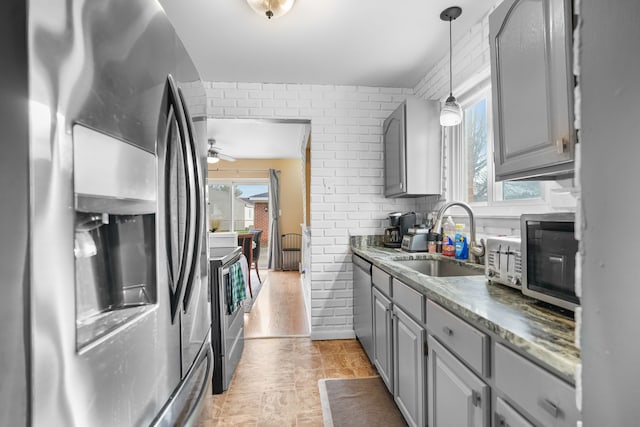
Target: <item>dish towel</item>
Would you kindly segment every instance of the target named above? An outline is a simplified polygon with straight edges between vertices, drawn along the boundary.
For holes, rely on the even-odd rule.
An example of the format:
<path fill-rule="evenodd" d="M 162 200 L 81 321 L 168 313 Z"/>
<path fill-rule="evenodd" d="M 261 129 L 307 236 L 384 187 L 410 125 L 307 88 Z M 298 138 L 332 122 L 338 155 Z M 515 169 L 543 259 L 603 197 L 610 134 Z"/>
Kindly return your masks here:
<path fill-rule="evenodd" d="M 240 263 L 236 262 L 230 266 L 229 273 L 229 279 L 226 283 L 225 293 L 227 301 L 227 314 L 229 315 L 235 312 L 241 304 L 241 303 L 246 297 L 244 277 Z"/>

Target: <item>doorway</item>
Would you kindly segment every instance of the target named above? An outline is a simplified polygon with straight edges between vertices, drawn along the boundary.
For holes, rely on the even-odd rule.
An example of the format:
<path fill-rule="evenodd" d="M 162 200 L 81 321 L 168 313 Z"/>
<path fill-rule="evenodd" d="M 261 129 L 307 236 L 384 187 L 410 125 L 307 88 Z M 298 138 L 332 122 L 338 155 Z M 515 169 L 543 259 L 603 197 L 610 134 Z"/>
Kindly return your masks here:
<path fill-rule="evenodd" d="M 209 204 L 208 208 L 209 232 L 222 232 L 231 231 L 241 234 L 247 233 L 253 230 L 262 230 L 259 244 L 264 250 L 259 251 L 260 255 L 258 262 L 259 268 L 267 269 L 267 250 L 269 243 L 269 182 L 265 179 L 241 179 L 243 178 L 233 179 L 218 178 L 208 180 L 208 186 Z"/>
<path fill-rule="evenodd" d="M 240 234 L 252 229 L 265 229 L 261 241 L 273 239 L 269 226 L 262 227 L 261 215 L 270 220 L 274 213 L 269 198 L 269 169 L 277 170 L 279 179 L 279 209 L 277 215 L 279 222 L 278 240 L 284 234 L 292 233 L 303 234 L 309 223 L 309 202 L 308 197 L 310 186 L 309 166 L 310 120 L 256 120 L 234 119 L 208 119 L 208 138 L 214 140 L 215 149 L 223 154 L 217 163 L 209 165 L 209 209 L 210 227 L 222 231 L 235 231 Z M 296 305 L 296 301 L 300 300 L 303 327 L 297 328 L 293 335 L 309 335 L 310 289 L 303 291 L 304 286 L 310 288 L 309 271 L 304 276 L 297 272 L 284 272 L 269 270 L 263 287 L 253 305 L 258 304 L 263 292 L 266 306 L 283 312 Z M 281 328 L 276 327 L 275 314 L 264 308 L 260 312 L 268 314 L 262 316 L 274 328 L 272 332 L 275 336 L 287 335 Z M 259 261 L 261 276 L 268 261 L 270 243 L 266 243 L 263 247 Z M 301 297 L 286 293 L 268 292 L 270 284 L 274 286 L 273 291 L 282 291 L 292 284 Z M 263 323 L 259 328 L 259 336 L 270 336 Z M 275 248 L 273 253 L 282 253 Z"/>

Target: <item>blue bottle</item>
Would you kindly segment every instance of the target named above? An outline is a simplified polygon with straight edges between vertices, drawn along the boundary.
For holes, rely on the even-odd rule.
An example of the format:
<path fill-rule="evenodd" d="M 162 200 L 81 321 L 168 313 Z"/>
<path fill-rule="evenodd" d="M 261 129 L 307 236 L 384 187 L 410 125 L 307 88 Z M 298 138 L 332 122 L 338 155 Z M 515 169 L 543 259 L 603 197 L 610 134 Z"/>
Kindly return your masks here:
<path fill-rule="evenodd" d="M 460 260 L 464 260 L 468 259 L 468 239 L 464 230 L 464 224 L 456 224 L 455 229 L 456 227 L 455 244 L 455 258 Z"/>

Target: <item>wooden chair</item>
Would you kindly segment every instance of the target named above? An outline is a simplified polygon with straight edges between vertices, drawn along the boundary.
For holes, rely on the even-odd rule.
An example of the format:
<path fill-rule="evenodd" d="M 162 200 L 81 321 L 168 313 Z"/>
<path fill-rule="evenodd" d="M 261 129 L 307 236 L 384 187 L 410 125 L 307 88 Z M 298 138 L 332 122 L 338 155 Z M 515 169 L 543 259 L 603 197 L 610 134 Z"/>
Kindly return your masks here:
<path fill-rule="evenodd" d="M 253 262 L 253 245 L 254 233 L 247 233 L 245 234 L 238 234 L 238 243 L 242 248 L 242 254 L 246 257 L 248 265 L 249 270 L 248 279 L 248 285 L 251 299 L 253 297 L 252 293 L 251 280 L 250 270 Z"/>
<path fill-rule="evenodd" d="M 261 278 L 260 278 L 258 265 L 260 254 L 260 241 L 263 230 L 257 229 L 252 231 L 249 233 L 253 234 L 253 239 L 254 245 L 252 253 L 252 257 L 253 263 L 255 269 L 260 283 L 261 283 Z M 251 262 L 249 265 L 249 271 L 251 268 Z"/>

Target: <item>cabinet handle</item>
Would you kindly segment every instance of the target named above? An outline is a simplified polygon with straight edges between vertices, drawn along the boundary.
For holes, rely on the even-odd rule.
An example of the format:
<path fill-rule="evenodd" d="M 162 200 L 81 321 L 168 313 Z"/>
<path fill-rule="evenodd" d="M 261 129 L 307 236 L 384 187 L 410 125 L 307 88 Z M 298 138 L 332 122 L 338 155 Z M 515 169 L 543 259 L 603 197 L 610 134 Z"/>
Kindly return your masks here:
<path fill-rule="evenodd" d="M 561 138 L 561 139 L 556 140 L 556 149 L 559 154 L 566 152 L 568 144 L 566 139 L 565 138 Z"/>
<path fill-rule="evenodd" d="M 475 390 L 472 390 L 472 396 L 471 394 L 472 404 L 476 407 L 480 407 L 481 403 L 481 398 L 480 393 Z"/>
<path fill-rule="evenodd" d="M 559 408 L 553 403 L 549 400 L 545 398 L 539 401 L 539 405 L 554 418 L 557 418 L 559 414 Z"/>
<path fill-rule="evenodd" d="M 453 330 L 448 327 L 444 326 L 446 327 L 443 327 L 443 330 L 446 335 L 451 336 L 452 336 L 454 332 L 453 331 Z"/>

